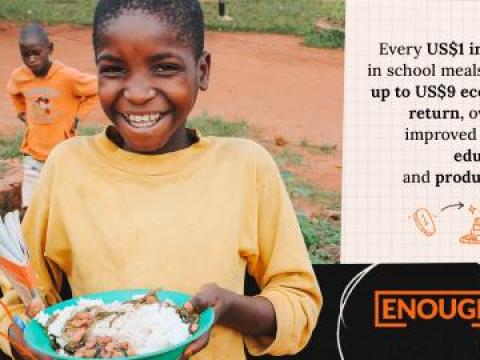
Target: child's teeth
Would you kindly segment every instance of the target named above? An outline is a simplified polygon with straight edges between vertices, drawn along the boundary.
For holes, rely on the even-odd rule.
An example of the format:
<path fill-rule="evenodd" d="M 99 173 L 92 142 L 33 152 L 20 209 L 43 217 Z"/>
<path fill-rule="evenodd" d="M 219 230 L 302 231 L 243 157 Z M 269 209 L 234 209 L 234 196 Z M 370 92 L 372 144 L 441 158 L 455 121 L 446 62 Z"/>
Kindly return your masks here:
<path fill-rule="evenodd" d="M 154 113 L 156 114 L 140 115 L 131 115 L 125 114 L 125 116 L 130 123 L 130 124 L 141 128 L 150 127 L 156 124 L 156 122 L 163 118 L 163 114 L 161 113 Z"/>

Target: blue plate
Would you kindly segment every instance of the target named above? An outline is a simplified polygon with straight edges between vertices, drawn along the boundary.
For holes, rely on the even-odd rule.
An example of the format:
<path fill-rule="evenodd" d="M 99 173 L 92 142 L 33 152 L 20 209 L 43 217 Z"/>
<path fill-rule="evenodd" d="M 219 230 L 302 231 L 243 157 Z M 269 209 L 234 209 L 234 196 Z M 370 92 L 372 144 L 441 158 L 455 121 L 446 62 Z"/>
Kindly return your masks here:
<path fill-rule="evenodd" d="M 177 360 L 183 353 L 187 345 L 206 333 L 212 326 L 214 322 L 214 310 L 210 308 L 201 313 L 198 330 L 183 342 L 176 345 L 165 348 L 163 350 L 146 354 L 127 357 L 118 357 L 114 359 L 127 359 L 131 360 L 138 359 Z M 45 330 L 36 320 L 32 320 L 27 325 L 24 331 L 25 341 L 31 348 L 40 353 L 48 356 L 54 359 L 62 359 L 69 360 L 82 358 L 71 356 L 60 355 L 54 350 Z M 142 295 L 150 291 L 146 289 L 137 289 L 135 290 L 122 290 L 97 293 L 74 298 L 54 305 L 44 310 L 47 315 L 52 314 L 55 310 L 60 310 L 68 306 L 76 305 L 79 299 L 97 299 L 101 300 L 105 303 L 110 303 L 116 301 L 124 301 L 131 300 L 133 296 Z M 183 306 L 192 297 L 183 293 L 162 290 L 157 292 L 157 296 L 161 301 L 169 299 L 178 306 Z"/>

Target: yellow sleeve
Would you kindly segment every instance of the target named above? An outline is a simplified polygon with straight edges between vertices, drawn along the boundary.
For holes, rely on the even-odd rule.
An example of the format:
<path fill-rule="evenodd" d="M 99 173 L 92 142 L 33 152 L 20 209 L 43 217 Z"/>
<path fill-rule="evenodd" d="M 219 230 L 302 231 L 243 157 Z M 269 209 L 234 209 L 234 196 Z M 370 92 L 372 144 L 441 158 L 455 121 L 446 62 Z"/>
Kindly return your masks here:
<path fill-rule="evenodd" d="M 23 95 L 18 88 L 14 77 L 12 77 L 8 82 L 7 86 L 7 90 L 13 104 L 16 110 L 17 114 L 23 113 L 26 112 L 26 104 L 25 99 Z"/>
<path fill-rule="evenodd" d="M 22 223 L 22 229 L 24 237 L 30 252 L 32 265 L 38 277 L 40 293 L 48 306 L 61 300 L 58 292 L 61 287 L 63 273 L 55 263 L 44 256 L 44 251 L 46 242 L 48 226 L 49 201 L 47 188 L 49 181 L 49 170 L 47 165 L 46 165 L 40 179 L 38 189 L 33 196 L 31 204 Z M 11 286 L 9 282 L 2 276 L 0 279 L 0 285 L 4 295 L 1 300 L 5 303 L 11 312 L 19 315 L 25 319 L 25 309 L 16 292 Z M 3 309 L 0 309 L 0 331 L 6 334 L 11 323 L 7 315 Z M 9 343 L 3 338 L 0 338 L 0 348 L 6 354 L 11 356 L 11 351 Z"/>
<path fill-rule="evenodd" d="M 260 162 L 257 177 L 257 250 L 255 254 L 247 258 L 247 267 L 249 272 L 256 280 L 261 289 L 260 295 L 270 300 L 273 305 L 276 314 L 277 330 L 275 338 L 261 337 L 245 337 L 245 344 L 250 353 L 257 356 L 266 354 L 277 355 L 295 354 L 304 348 L 308 342 L 315 327 L 322 303 L 321 293 L 312 267 L 294 210 L 276 165 L 270 155 L 265 152 Z"/>
<path fill-rule="evenodd" d="M 84 120 L 96 104 L 98 100 L 97 93 L 97 79 L 94 75 L 86 74 L 75 71 L 73 74 L 73 92 L 75 96 L 81 98 L 76 117 L 81 120 Z"/>

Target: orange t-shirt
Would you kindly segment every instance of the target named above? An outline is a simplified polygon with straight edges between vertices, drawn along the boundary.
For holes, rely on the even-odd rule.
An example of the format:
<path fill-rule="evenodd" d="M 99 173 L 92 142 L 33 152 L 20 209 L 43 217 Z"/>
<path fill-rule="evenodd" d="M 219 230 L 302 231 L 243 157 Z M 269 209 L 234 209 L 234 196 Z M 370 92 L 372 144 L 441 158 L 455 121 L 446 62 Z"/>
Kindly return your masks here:
<path fill-rule="evenodd" d="M 27 127 L 21 147 L 21 151 L 40 161 L 44 161 L 54 146 L 62 141 L 75 135 L 73 128 L 75 118 L 83 119 L 93 107 L 97 100 L 97 84 L 95 76 L 82 73 L 59 62 L 54 61 L 46 77 L 37 77 L 25 66 L 16 69 L 8 83 L 7 88 L 18 114 L 26 112 Z"/>

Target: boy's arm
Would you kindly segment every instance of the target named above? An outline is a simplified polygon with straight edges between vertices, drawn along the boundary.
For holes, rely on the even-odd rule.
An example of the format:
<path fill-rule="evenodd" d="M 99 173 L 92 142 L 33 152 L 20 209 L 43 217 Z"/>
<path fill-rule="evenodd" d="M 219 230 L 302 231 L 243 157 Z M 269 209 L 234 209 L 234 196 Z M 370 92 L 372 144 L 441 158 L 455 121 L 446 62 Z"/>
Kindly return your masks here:
<path fill-rule="evenodd" d="M 21 94 L 17 94 L 19 95 L 10 95 L 11 100 L 16 110 L 18 119 L 24 122 L 26 122 L 26 104 L 24 96 Z"/>
<path fill-rule="evenodd" d="M 85 119 L 90 112 L 97 103 L 98 102 L 97 89 L 97 79 L 95 76 L 78 72 L 73 72 L 73 91 L 74 95 L 80 98 L 80 103 L 77 112 L 76 119 L 81 121 Z"/>
<path fill-rule="evenodd" d="M 7 90 L 11 100 L 15 108 L 17 113 L 17 117 L 22 121 L 26 121 L 25 115 L 26 111 L 26 103 L 25 99 L 23 95 L 18 88 L 16 84 L 15 77 L 12 77 L 9 81 L 7 85 Z M 23 113 L 23 117 L 21 116 Z"/>
<path fill-rule="evenodd" d="M 81 100 L 77 113 L 76 119 L 79 121 L 83 121 L 88 115 L 97 103 L 98 101 L 97 95 L 93 95 L 91 96 L 85 97 Z"/>
<path fill-rule="evenodd" d="M 267 152 L 263 151 L 258 162 L 257 205 L 257 246 L 250 247 L 259 249 L 247 256 L 247 268 L 249 272 L 256 280 L 262 290 L 259 296 L 269 300 L 275 309 L 276 325 L 276 333 L 274 337 L 245 337 L 245 344 L 252 355 L 270 354 L 275 355 L 295 354 L 305 347 L 315 327 L 322 304 L 321 294 L 292 204 L 275 162 Z"/>
<path fill-rule="evenodd" d="M 26 123 L 27 119 L 26 121 L 26 113 L 24 112 L 20 113 L 19 112 L 17 116 L 19 120 L 25 123 Z"/>
<path fill-rule="evenodd" d="M 217 323 L 234 329 L 244 334 L 246 347 L 252 355 L 270 354 L 275 355 L 295 354 L 306 345 L 315 327 L 322 303 L 321 293 L 309 258 L 293 207 L 278 170 L 271 156 L 262 149 L 257 178 L 257 237 L 241 247 L 249 250 L 246 254 L 248 272 L 254 276 L 262 291 L 258 297 L 242 296 L 212 284 L 203 287 L 185 307 L 189 310 L 196 312 L 213 305 Z M 208 344 L 208 334 L 190 345 L 184 355 L 189 356 L 199 351 Z"/>

